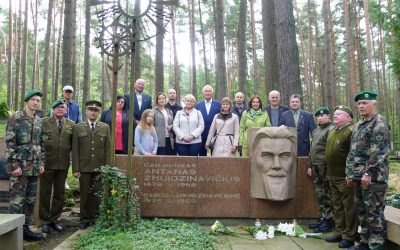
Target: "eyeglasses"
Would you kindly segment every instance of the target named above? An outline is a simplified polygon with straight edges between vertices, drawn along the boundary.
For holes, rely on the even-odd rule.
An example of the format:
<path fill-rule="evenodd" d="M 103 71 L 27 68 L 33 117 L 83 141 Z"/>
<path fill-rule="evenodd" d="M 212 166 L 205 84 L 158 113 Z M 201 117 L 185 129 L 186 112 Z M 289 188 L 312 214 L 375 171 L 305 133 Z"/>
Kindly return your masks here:
<path fill-rule="evenodd" d="M 70 90 L 69 90 L 64 90 L 66 91 L 64 92 L 69 94 L 74 92 Z"/>

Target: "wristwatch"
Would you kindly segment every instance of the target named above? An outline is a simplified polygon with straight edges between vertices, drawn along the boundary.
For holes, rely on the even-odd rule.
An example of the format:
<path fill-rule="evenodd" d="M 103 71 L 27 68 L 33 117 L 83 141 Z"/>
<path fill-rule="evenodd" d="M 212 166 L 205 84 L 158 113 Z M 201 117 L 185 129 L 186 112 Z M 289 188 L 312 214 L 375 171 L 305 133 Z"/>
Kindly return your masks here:
<path fill-rule="evenodd" d="M 370 175 L 366 172 L 365 171 L 364 175 L 368 176 Z"/>

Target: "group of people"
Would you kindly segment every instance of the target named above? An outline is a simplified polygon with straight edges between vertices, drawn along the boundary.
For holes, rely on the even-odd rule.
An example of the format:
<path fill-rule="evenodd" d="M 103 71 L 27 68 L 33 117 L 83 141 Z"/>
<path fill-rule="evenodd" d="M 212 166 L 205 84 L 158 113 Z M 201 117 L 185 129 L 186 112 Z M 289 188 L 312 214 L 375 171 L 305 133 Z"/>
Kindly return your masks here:
<path fill-rule="evenodd" d="M 333 115 L 333 124 L 330 120 L 330 112 L 328 108 L 322 107 L 318 108 L 315 113 L 318 125 L 312 135 L 310 158 L 310 166 L 307 173 L 314 178 L 315 191 L 319 205 L 320 219 L 308 226 L 316 232 L 327 232 L 333 228 L 334 235 L 324 238 L 327 243 L 338 243 L 338 248 L 346 248 L 354 250 L 383 249 L 386 233 L 386 222 L 384 217 L 385 197 L 388 185 L 390 142 L 390 126 L 383 116 L 377 113 L 376 105 L 377 92 L 363 91 L 356 95 L 355 100 L 357 108 L 362 120 L 353 125 L 353 112 L 348 106 L 340 105 L 335 107 Z M 355 246 L 355 241 L 359 241 L 359 245 Z"/>
<path fill-rule="evenodd" d="M 39 214 L 43 233 L 50 233 L 52 229 L 62 232 L 63 228 L 58 222 L 64 202 L 64 185 L 71 159 L 73 175 L 80 179 L 80 228 L 85 228 L 94 223 L 99 212 L 99 199 L 96 194 L 101 188 L 100 167 L 110 163 L 110 143 L 115 143 L 115 154 L 128 154 L 128 132 L 130 115 L 134 115 L 134 150 L 140 155 L 161 155 L 206 156 L 210 149 L 212 156 L 248 156 L 247 137 L 249 128 L 286 126 L 297 128 L 297 156 L 310 157 L 309 175 L 314 177 L 317 198 L 320 204 L 320 220 L 309 226 L 317 232 L 329 231 L 334 224 L 334 236 L 326 238 L 327 242 L 339 242 L 339 247 L 358 249 L 382 249 L 385 232 L 385 221 L 383 215 L 383 201 L 387 187 L 388 171 L 388 156 L 390 151 L 389 126 L 386 120 L 376 112 L 376 92 L 360 92 L 355 99 L 362 121 L 352 126 L 353 111 L 345 106 L 337 106 L 334 111 L 333 124 L 329 121 L 329 109 L 322 107 L 315 112 L 318 127 L 311 113 L 301 109 L 301 96 L 296 94 L 290 95 L 289 106 L 280 104 L 281 95 L 275 89 L 268 94 L 269 103 L 264 109 L 260 96 L 252 96 L 246 104 L 244 94 L 240 92 L 235 93 L 234 103 L 226 96 L 220 101 L 213 99 L 213 88 L 209 84 L 202 87 L 204 100 L 196 103 L 196 99 L 192 94 L 185 95 L 183 107 L 179 105 L 174 88 L 165 93 L 157 93 L 155 97 L 155 108 L 152 107 L 152 97 L 145 92 L 145 81 L 139 78 L 134 84 L 134 112 L 129 111 L 129 93 L 117 97 L 115 129 L 115 142 L 110 141 L 110 130 L 112 122 L 112 108 L 103 111 L 99 120 L 102 103 L 94 100 L 86 102 L 86 121 L 82 121 L 79 105 L 72 101 L 73 88 L 67 85 L 63 89 L 63 97 L 53 102 L 51 116 L 40 119 L 34 112 L 39 109 L 41 92 L 33 89 L 25 95 L 25 108 L 9 117 L 6 132 L 6 148 L 11 186 L 11 198 L 10 213 L 24 213 L 26 217 L 24 228 L 24 240 L 43 240 L 42 234 L 32 232 L 29 227 L 37 190 L 37 184 L 40 178 L 40 205 Z M 352 246 L 359 236 L 360 246 Z"/>
<path fill-rule="evenodd" d="M 83 123 L 79 105 L 72 100 L 74 90 L 72 86 L 65 85 L 62 92 L 62 97 L 52 103 L 52 111 L 50 116 L 42 118 L 36 113 L 40 106 L 42 93 L 37 90 L 30 90 L 24 97 L 24 106 L 23 110 L 15 112 L 8 120 L 6 131 L 6 149 L 7 165 L 10 176 L 10 204 L 9 213 L 14 214 L 25 214 L 25 222 L 23 226 L 23 240 L 34 241 L 44 240 L 43 233 L 49 234 L 53 230 L 60 232 L 64 229 L 59 220 L 64 204 L 64 196 L 66 180 L 72 156 L 72 163 L 73 175 L 79 179 L 80 187 L 80 227 L 85 228 L 94 222 L 99 213 L 99 203 L 98 193 L 101 189 L 101 182 L 99 178 L 100 167 L 110 163 L 110 130 L 108 125 L 97 120 L 102 104 L 95 100 L 86 102 L 86 119 Z M 31 231 L 32 215 L 36 200 L 37 190 L 40 181 L 40 194 L 39 215 L 42 225 L 42 233 Z"/>

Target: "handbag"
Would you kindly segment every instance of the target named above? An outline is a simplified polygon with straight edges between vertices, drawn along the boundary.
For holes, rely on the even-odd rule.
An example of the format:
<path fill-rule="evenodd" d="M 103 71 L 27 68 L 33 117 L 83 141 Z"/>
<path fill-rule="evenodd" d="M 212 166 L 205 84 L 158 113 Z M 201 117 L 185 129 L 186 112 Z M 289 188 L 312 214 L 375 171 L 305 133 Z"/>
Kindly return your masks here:
<path fill-rule="evenodd" d="M 212 137 L 209 143 L 208 148 L 212 151 L 214 148 L 216 141 L 218 137 L 219 133 L 217 131 L 217 134 Z M 221 132 L 225 124 L 225 120 L 223 124 L 223 125 L 220 130 Z"/>

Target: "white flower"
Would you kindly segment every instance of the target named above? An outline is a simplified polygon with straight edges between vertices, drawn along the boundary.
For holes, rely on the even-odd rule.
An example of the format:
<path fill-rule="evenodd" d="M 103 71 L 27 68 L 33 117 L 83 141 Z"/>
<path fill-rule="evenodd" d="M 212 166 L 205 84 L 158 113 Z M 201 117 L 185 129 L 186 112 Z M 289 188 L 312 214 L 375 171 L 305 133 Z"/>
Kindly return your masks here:
<path fill-rule="evenodd" d="M 255 239 L 258 240 L 266 240 L 267 238 L 267 233 L 261 230 L 259 230 L 254 236 Z"/>

